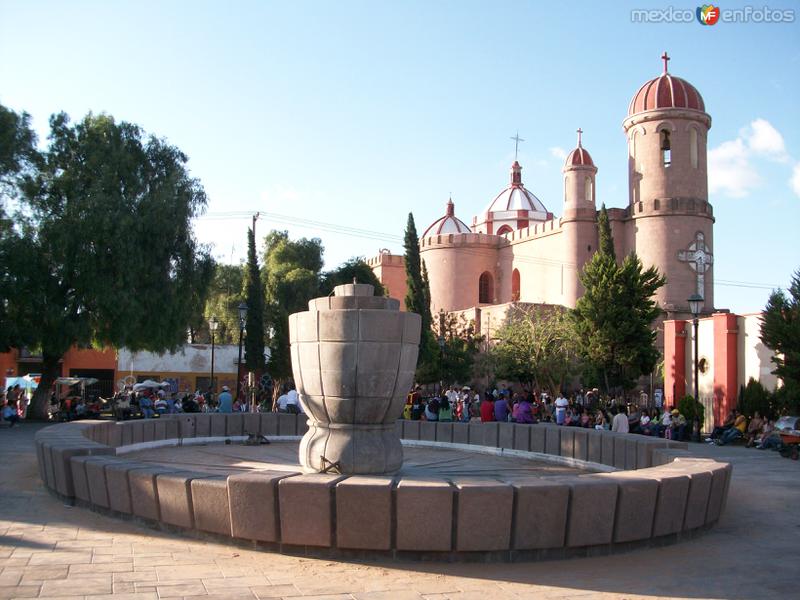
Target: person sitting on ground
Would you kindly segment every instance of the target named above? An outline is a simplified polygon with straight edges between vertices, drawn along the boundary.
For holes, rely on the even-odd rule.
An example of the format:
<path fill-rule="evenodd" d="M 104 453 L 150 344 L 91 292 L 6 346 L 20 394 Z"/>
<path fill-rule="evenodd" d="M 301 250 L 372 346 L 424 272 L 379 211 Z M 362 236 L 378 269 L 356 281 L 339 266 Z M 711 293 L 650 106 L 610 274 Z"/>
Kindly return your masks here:
<path fill-rule="evenodd" d="M 453 422 L 453 414 L 451 404 L 448 395 L 442 395 L 439 400 L 438 421 L 441 422 Z"/>
<path fill-rule="evenodd" d="M 687 421 L 684 415 L 683 416 L 677 408 L 671 411 L 671 429 L 670 439 L 678 441 L 683 441 L 684 439 L 686 429 Z"/>
<path fill-rule="evenodd" d="M 490 422 L 495 420 L 494 405 L 494 398 L 492 393 L 487 392 L 483 400 L 480 405 L 480 418 L 481 422 Z"/>
<path fill-rule="evenodd" d="M 222 391 L 218 397 L 218 413 L 232 413 L 233 409 L 233 398 L 227 385 L 222 385 Z"/>
<path fill-rule="evenodd" d="M 533 424 L 535 421 L 532 410 L 532 406 L 527 395 L 522 395 L 515 398 L 517 407 L 515 419 L 517 423 L 528 424 Z"/>
<path fill-rule="evenodd" d="M 715 427 L 709 437 L 704 440 L 708 443 L 711 443 L 720 437 L 728 430 L 734 425 L 736 418 L 736 411 L 732 409 L 729 413 L 727 417 L 721 426 Z"/>
<path fill-rule="evenodd" d="M 634 405 L 632 411 L 629 413 L 628 418 L 629 432 L 638 434 L 642 433 L 641 428 L 641 413 L 639 407 L 636 405 Z"/>
<path fill-rule="evenodd" d="M 716 445 L 724 445 L 744 436 L 747 426 L 747 418 L 742 414 L 736 411 L 737 416 L 733 426 L 723 433 L 716 441 Z"/>
<path fill-rule="evenodd" d="M 611 431 L 619 433 L 629 433 L 629 421 L 625 405 L 621 405 L 616 408 L 616 413 L 614 417 L 613 416 Z"/>
<path fill-rule="evenodd" d="M 746 448 L 754 447 L 756 438 L 760 436 L 762 429 L 764 425 L 764 421 L 761 417 L 759 411 L 755 411 L 753 417 L 748 424 L 746 434 Z"/>
<path fill-rule="evenodd" d="M 7 402 L 2 408 L 2 416 L 3 420 L 9 422 L 9 428 L 12 428 L 19 423 L 19 416 L 17 412 L 17 407 L 16 400 L 12 398 L 8 398 Z"/>
<path fill-rule="evenodd" d="M 440 405 L 440 400 L 436 397 L 432 397 L 425 406 L 424 416 L 427 421 L 437 421 Z"/>
<path fill-rule="evenodd" d="M 604 414 L 602 410 L 597 410 L 595 416 L 595 423 L 594 427 L 597 431 L 608 430 L 608 424 L 605 418 Z"/>
<path fill-rule="evenodd" d="M 509 394 L 509 390 L 504 389 L 500 394 L 494 405 L 494 416 L 496 421 L 501 422 L 507 422 L 511 411 Z"/>

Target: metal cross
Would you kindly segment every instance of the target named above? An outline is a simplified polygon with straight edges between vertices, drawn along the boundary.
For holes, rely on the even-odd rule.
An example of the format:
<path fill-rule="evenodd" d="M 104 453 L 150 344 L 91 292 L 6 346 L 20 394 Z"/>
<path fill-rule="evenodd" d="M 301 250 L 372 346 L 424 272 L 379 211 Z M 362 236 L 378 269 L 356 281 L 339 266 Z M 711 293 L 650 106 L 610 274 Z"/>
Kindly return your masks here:
<path fill-rule="evenodd" d="M 708 271 L 713 263 L 713 255 L 708 247 L 705 243 L 703 232 L 697 232 L 695 239 L 689 246 L 687 250 L 682 250 L 678 252 L 678 260 L 688 263 L 692 270 L 696 272 L 697 284 L 697 294 L 705 298 L 704 287 L 704 276 L 706 271 Z"/>
<path fill-rule="evenodd" d="M 581 128 L 578 128 L 577 131 L 578 136 L 577 141 L 578 148 L 579 147 L 581 147 L 581 141 L 582 143 L 581 137 L 583 132 Z"/>
<path fill-rule="evenodd" d="M 524 142 L 525 140 L 519 137 L 518 132 L 518 130 L 515 136 L 510 138 L 510 139 L 515 141 L 515 161 L 517 160 L 518 152 L 518 146 L 519 142 Z"/>
<path fill-rule="evenodd" d="M 666 51 L 665 51 L 661 57 L 664 63 L 664 73 L 667 73 L 668 69 L 668 61 L 671 60 Z"/>

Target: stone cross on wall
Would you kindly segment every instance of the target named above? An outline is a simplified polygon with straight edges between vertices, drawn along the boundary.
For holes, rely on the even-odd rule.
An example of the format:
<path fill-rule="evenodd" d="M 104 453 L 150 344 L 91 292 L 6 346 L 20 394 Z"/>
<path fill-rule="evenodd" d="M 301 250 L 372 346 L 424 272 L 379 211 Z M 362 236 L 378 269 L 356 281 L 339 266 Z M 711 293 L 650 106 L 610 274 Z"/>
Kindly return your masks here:
<path fill-rule="evenodd" d="M 687 250 L 682 250 L 678 252 L 678 260 L 688 263 L 692 270 L 696 272 L 697 284 L 697 294 L 705 298 L 704 276 L 713 263 L 713 255 L 710 249 L 705 243 L 704 234 L 701 232 L 697 232 L 695 239 L 689 246 Z"/>

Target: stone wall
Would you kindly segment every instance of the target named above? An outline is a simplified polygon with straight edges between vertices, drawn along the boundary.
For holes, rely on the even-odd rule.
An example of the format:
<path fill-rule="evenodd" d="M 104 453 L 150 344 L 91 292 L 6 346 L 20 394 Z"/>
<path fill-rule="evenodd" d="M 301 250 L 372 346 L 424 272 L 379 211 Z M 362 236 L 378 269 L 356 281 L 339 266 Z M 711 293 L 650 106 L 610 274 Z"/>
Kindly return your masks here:
<path fill-rule="evenodd" d="M 61 498 L 119 516 L 135 518 L 159 526 L 234 539 L 285 552 L 338 555 L 361 554 L 459 559 L 471 556 L 507 560 L 594 554 L 678 540 L 714 524 L 723 510 L 731 476 L 730 464 L 692 457 L 685 443 L 545 424 L 396 422 L 396 432 L 405 439 L 435 445 L 456 444 L 494 447 L 499 452 L 530 452 L 605 465 L 619 471 L 559 477 L 543 477 L 509 482 L 458 478 L 436 481 L 403 476 L 347 476 L 288 472 L 257 472 L 220 476 L 137 463 L 123 456 L 133 444 L 170 445 L 184 442 L 189 438 L 226 438 L 252 433 L 296 437 L 306 430 L 305 418 L 283 414 L 201 414 L 122 422 L 86 421 L 46 427 L 36 434 L 40 476 L 47 487 Z"/>

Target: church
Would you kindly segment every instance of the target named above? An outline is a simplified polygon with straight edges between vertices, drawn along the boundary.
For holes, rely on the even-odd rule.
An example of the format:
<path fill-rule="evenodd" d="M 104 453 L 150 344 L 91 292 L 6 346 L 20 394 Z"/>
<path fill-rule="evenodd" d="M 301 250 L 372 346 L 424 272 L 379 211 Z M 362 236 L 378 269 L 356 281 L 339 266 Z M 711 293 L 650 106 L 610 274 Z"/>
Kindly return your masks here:
<path fill-rule="evenodd" d="M 513 303 L 573 306 L 583 292 L 578 275 L 597 248 L 599 205 L 595 190 L 599 169 L 578 133 L 577 145 L 568 155 L 563 166 L 563 198 L 560 210 L 548 201 L 558 217 L 523 182 L 523 166 L 515 160 L 511 166 L 508 185 L 488 202 L 484 211 L 468 223 L 458 218 L 453 200 L 447 202 L 444 214 L 426 228 L 420 237 L 420 254 L 429 274 L 432 314 L 462 312 L 490 337 Z M 707 135 L 712 122 L 700 93 L 690 82 L 669 73 L 667 53 L 663 54 L 663 73 L 645 82 L 633 95 L 622 124 L 627 143 L 628 199 L 626 208 L 609 208 L 608 213 L 618 258 L 635 251 L 646 267 L 653 265 L 668 279 L 655 298 L 669 320 L 690 317 L 687 299 L 695 293 L 704 299 L 703 314 L 714 313 L 713 282 L 713 212 L 708 200 Z M 405 297 L 405 274 L 403 257 L 384 252 L 367 261 L 393 298 Z"/>

